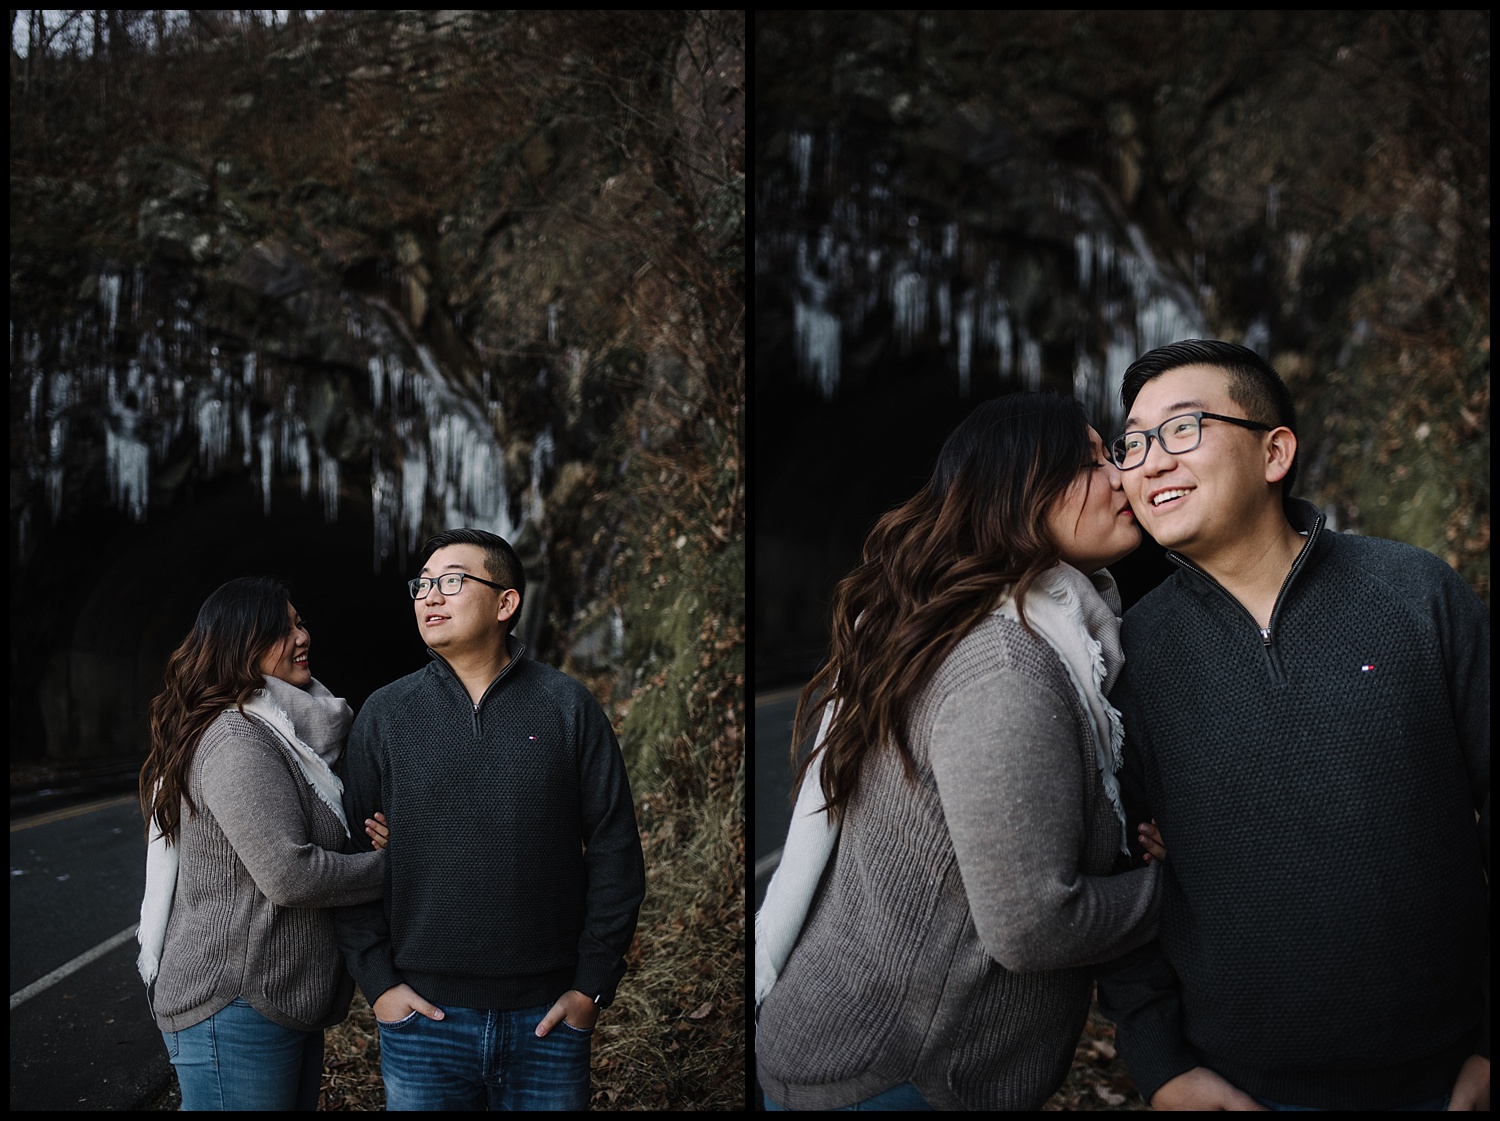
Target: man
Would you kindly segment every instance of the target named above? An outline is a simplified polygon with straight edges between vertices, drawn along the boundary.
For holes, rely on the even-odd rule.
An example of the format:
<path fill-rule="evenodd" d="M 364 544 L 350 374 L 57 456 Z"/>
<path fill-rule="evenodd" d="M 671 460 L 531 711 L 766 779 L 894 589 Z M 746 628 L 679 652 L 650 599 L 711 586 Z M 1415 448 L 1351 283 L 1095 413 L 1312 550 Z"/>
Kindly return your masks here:
<path fill-rule="evenodd" d="M 1166 852 L 1160 939 L 1100 977 L 1101 1007 L 1118 1023 L 1120 1050 L 1143 1097 L 1156 1109 L 1419 1108 L 1488 1109 L 1489 628 L 1487 607 L 1445 563 L 1419 548 L 1332 531 L 1311 504 L 1288 498 L 1298 451 L 1294 408 L 1282 380 L 1255 352 L 1233 344 L 1192 340 L 1152 350 L 1127 370 L 1121 394 L 1129 418 L 1109 449 L 1140 525 L 1166 549 L 1177 570 L 1126 614 L 1122 634 L 1127 666 L 1113 698 L 1124 716 L 1128 821 L 1158 821 Z"/>
<path fill-rule="evenodd" d="M 439 534 L 423 547 L 419 577 L 409 582 L 418 630 L 431 653 L 428 666 L 373 693 L 353 723 L 344 770 L 345 806 L 352 822 L 367 820 L 380 807 L 390 830 L 385 901 L 342 912 L 339 935 L 349 967 L 380 1023 L 382 1068 L 389 1109 L 584 1109 L 588 1106 L 590 1037 L 600 1010 L 613 1000 L 644 894 L 643 856 L 623 759 L 606 715 L 585 688 L 571 677 L 528 658 L 512 633 L 525 591 L 523 568 L 508 542 L 493 533 L 463 528 Z"/>

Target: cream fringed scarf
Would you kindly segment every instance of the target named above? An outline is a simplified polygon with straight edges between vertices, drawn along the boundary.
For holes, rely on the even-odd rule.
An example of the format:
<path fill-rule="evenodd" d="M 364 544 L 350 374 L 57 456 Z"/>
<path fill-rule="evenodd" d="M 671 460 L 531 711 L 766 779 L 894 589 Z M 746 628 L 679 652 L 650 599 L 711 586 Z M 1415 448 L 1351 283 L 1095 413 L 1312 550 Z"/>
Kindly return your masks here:
<path fill-rule="evenodd" d="M 1038 579 L 1032 588 L 1046 591 L 1046 597 L 1031 594 L 1026 605 L 1026 622 L 1058 653 L 1094 730 L 1095 754 L 1105 792 L 1121 824 L 1121 852 L 1128 854 L 1128 829 L 1120 796 L 1117 772 L 1120 768 L 1123 739 L 1122 717 L 1106 698 L 1124 663 L 1119 634 L 1121 600 L 1112 574 L 1103 569 L 1089 576 L 1061 562 Z M 1008 618 L 1018 619 L 1014 599 L 1008 599 L 997 611 Z"/>
<path fill-rule="evenodd" d="M 1128 852 L 1128 835 L 1116 773 L 1120 766 L 1124 731 L 1119 714 L 1106 699 L 1124 661 L 1119 639 L 1120 597 L 1113 577 L 1104 569 L 1089 576 L 1061 562 L 1037 579 L 1027 597 L 1025 620 L 1058 653 L 1093 728 L 1096 758 L 1106 793 L 1121 823 L 1121 852 Z M 836 842 L 838 827 L 821 808 L 824 800 L 816 765 L 810 765 L 797 797 L 781 860 L 755 918 L 755 1003 L 757 1008 L 773 986 L 794 945 Z M 832 718 L 831 706 L 825 711 L 813 751 L 819 752 Z M 1013 620 L 1018 618 L 1014 598 L 1008 598 L 995 612 Z"/>
<path fill-rule="evenodd" d="M 244 704 L 244 712 L 268 724 L 290 749 L 309 785 L 349 832 L 342 804 L 343 784 L 331 768 L 340 757 L 353 715 L 350 706 L 314 679 L 305 690 L 268 675 L 265 688 L 257 692 Z M 142 979 L 149 985 L 157 975 L 175 889 L 179 856 L 179 844 L 167 844 L 153 817 L 148 845 L 146 882 L 137 937 L 142 948 L 137 963 Z"/>

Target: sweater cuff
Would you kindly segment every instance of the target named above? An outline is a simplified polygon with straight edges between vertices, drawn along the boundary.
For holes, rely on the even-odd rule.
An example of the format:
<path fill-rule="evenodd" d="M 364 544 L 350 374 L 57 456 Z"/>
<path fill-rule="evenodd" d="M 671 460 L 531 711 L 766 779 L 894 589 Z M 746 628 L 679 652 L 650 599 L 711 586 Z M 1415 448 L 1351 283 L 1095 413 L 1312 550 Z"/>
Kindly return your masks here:
<path fill-rule="evenodd" d="M 404 978 L 392 968 L 386 968 L 380 963 L 365 963 L 355 977 L 356 982 L 371 1008 L 382 994 L 397 985 L 404 983 Z M 419 994 L 426 998 L 428 994 Z"/>
<path fill-rule="evenodd" d="M 1175 1036 L 1157 1035 L 1147 1032 L 1136 1034 L 1128 1046 L 1123 1038 L 1117 1039 L 1121 1055 L 1139 1094 L 1148 1105 L 1159 1089 L 1169 1081 L 1203 1064 L 1192 1048 Z"/>
<path fill-rule="evenodd" d="M 603 974 L 596 969 L 590 970 L 581 969 L 575 974 L 572 989 L 583 993 L 593 999 L 599 1008 L 608 1008 L 614 1001 L 621 971 L 611 974 Z"/>

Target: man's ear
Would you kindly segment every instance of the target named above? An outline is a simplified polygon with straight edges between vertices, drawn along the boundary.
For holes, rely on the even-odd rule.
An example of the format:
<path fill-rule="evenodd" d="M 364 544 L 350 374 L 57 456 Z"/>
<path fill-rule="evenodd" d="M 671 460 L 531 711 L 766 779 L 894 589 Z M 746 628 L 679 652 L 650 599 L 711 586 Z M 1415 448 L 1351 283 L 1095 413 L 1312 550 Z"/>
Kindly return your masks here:
<path fill-rule="evenodd" d="M 519 611 L 521 600 L 519 592 L 512 588 L 507 588 L 500 594 L 497 618 L 501 621 L 506 621 L 512 618 Z"/>
<path fill-rule="evenodd" d="M 1269 433 L 1266 448 L 1267 452 L 1265 480 L 1269 483 L 1278 482 L 1285 478 L 1291 468 L 1296 456 L 1298 444 L 1296 435 L 1288 428 L 1283 426 L 1274 429 Z"/>

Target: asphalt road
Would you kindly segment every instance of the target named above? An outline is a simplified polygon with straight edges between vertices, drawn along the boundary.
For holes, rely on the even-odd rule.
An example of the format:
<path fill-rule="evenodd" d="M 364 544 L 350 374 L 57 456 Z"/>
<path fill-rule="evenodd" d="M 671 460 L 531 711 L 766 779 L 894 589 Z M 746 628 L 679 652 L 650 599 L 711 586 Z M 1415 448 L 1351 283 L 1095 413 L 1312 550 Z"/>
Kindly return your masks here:
<path fill-rule="evenodd" d="M 138 801 L 129 793 L 15 819 L 11 823 L 11 1065 L 10 1110 L 136 1110 L 158 1095 L 173 1077 L 161 1038 L 151 1018 L 144 987 L 134 966 L 138 948 L 134 938 L 144 881 L 144 845 Z"/>
<path fill-rule="evenodd" d="M 754 861 L 754 907 L 758 910 L 767 883 L 777 864 L 790 820 L 789 796 L 791 775 L 790 752 L 793 719 L 800 687 L 793 687 L 757 695 L 754 700 L 754 779 L 755 783 L 753 839 Z"/>

